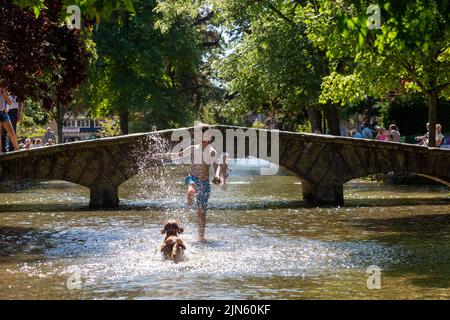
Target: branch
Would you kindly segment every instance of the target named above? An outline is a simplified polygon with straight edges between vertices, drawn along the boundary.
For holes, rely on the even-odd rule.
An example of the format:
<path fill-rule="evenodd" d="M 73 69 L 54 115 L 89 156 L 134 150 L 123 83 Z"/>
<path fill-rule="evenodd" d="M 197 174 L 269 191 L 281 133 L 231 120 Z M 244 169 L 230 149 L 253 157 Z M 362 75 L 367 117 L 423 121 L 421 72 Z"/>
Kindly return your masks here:
<path fill-rule="evenodd" d="M 194 26 L 200 25 L 205 23 L 213 18 L 215 14 L 214 11 L 210 11 L 204 16 L 197 16 L 197 17 L 192 24 Z"/>
<path fill-rule="evenodd" d="M 222 39 L 223 29 L 220 34 L 217 37 L 217 38 L 211 41 L 206 41 L 202 42 L 202 46 L 205 47 L 220 47 L 220 40 Z"/>
<path fill-rule="evenodd" d="M 450 88 L 450 82 L 446 82 L 448 83 L 445 83 L 441 85 L 440 85 L 437 87 L 439 91 L 440 92 L 441 92 L 447 89 L 448 88 Z"/>
<path fill-rule="evenodd" d="M 400 63 L 411 75 L 412 79 L 417 83 L 424 93 L 427 93 L 428 91 L 423 83 L 419 80 L 418 79 L 417 75 L 414 70 L 412 66 L 405 60 L 401 60 Z"/>
<path fill-rule="evenodd" d="M 287 17 L 275 7 L 269 2 L 268 5 L 269 9 L 270 9 L 275 12 L 278 16 L 284 20 L 289 24 L 295 28 L 299 27 L 293 20 Z"/>

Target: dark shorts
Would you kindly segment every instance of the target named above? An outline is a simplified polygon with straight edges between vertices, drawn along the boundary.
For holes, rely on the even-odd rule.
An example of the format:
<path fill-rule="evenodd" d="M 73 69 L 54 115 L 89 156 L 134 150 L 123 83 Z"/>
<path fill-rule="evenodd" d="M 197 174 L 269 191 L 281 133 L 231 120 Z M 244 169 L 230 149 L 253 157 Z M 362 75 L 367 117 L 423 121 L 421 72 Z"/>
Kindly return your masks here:
<path fill-rule="evenodd" d="M 197 201 L 197 206 L 201 208 L 206 210 L 208 203 L 211 188 L 209 180 L 200 180 L 198 177 L 190 175 L 185 178 L 185 185 L 189 185 L 193 184 L 195 185 Z"/>
<path fill-rule="evenodd" d="M 0 111 L 0 122 L 6 122 L 10 121 L 10 120 L 9 116 L 7 112 Z"/>

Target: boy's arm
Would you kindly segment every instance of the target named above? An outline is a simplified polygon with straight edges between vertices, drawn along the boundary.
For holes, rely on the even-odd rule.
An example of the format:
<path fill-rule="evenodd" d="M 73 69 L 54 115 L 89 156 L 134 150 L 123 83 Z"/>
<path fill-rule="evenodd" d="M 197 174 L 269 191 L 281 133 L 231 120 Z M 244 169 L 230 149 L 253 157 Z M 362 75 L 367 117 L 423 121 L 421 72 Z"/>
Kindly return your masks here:
<path fill-rule="evenodd" d="M 182 159 L 187 157 L 191 154 L 187 152 L 187 151 L 191 149 L 191 146 L 188 147 L 182 151 L 173 153 L 157 153 L 153 155 L 156 156 L 165 156 L 176 157 L 176 159 Z"/>
<path fill-rule="evenodd" d="M 220 180 L 221 164 L 220 166 L 221 162 L 220 157 L 219 157 L 213 162 L 213 166 L 215 169 L 215 176 L 213 181 L 219 183 L 220 183 L 221 179 Z M 217 151 L 213 148 L 211 146 L 211 152 L 210 150 L 211 157 L 214 157 L 217 153 Z"/>
<path fill-rule="evenodd" d="M 215 163 L 214 165 L 218 167 L 216 168 L 215 172 L 215 177 L 220 177 L 221 167 L 221 166 Z"/>

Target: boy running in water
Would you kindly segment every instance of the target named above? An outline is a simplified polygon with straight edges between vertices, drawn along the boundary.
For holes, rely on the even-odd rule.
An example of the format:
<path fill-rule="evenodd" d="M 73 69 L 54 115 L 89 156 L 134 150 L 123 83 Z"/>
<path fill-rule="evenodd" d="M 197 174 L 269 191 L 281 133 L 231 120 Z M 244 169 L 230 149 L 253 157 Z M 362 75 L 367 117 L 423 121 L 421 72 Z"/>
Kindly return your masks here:
<path fill-rule="evenodd" d="M 205 238 L 206 212 L 209 198 L 211 190 L 211 186 L 209 180 L 209 172 L 210 166 L 215 158 L 217 152 L 213 147 L 209 145 L 210 141 L 210 135 L 206 132 L 209 128 L 208 126 L 202 125 L 202 141 L 198 144 L 192 145 L 178 153 L 168 153 L 164 155 L 176 156 L 178 159 L 190 157 L 190 173 L 185 179 L 185 185 L 187 185 L 187 201 L 189 206 L 192 205 L 195 195 L 197 199 L 197 207 L 198 225 L 199 239 L 204 242 Z M 220 177 L 216 175 L 213 182 L 218 185 L 221 181 Z M 205 153 L 208 154 L 210 161 L 205 161 L 204 157 Z"/>

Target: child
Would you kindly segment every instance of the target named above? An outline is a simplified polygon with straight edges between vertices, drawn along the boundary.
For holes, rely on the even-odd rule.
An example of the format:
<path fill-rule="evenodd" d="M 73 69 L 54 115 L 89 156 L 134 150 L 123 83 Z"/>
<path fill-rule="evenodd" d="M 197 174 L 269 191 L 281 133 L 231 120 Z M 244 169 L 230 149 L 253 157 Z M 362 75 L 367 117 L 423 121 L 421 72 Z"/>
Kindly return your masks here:
<path fill-rule="evenodd" d="M 190 173 L 185 179 L 185 184 L 187 187 L 187 198 L 188 206 L 192 205 L 195 196 L 197 200 L 198 232 L 200 241 L 205 241 L 206 213 L 211 189 L 209 179 L 209 172 L 210 164 L 204 161 L 203 156 L 204 153 L 209 153 L 211 158 L 215 158 L 216 151 L 210 144 L 211 138 L 207 131 L 210 127 L 207 125 L 201 125 L 202 129 L 202 136 L 201 141 L 195 141 L 196 145 L 191 145 L 181 152 L 177 153 L 154 154 L 158 156 L 171 156 L 179 159 L 186 158 L 190 158 Z M 217 176 L 213 180 L 214 184 L 221 179 Z M 195 158 L 201 159 L 201 163 L 195 163 Z"/>
<path fill-rule="evenodd" d="M 223 153 L 221 158 L 222 158 L 219 164 L 215 163 L 214 162 L 215 177 L 213 181 L 216 185 L 222 183 L 223 189 L 224 190 L 226 190 L 226 181 L 228 177 L 231 170 L 228 164 L 229 153 Z"/>

